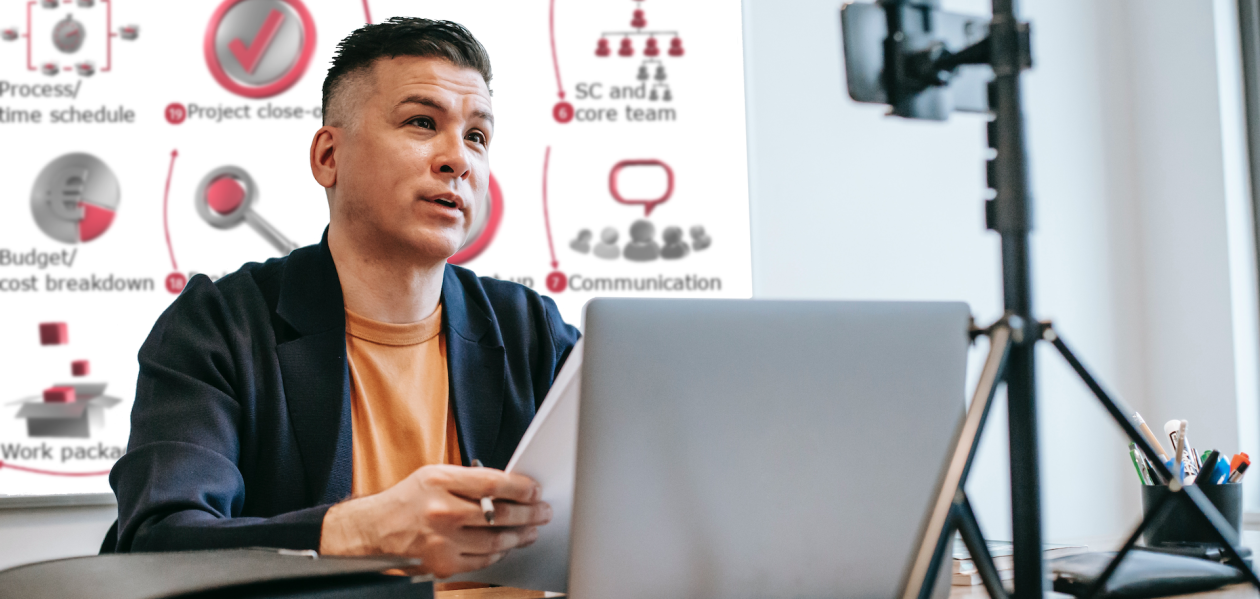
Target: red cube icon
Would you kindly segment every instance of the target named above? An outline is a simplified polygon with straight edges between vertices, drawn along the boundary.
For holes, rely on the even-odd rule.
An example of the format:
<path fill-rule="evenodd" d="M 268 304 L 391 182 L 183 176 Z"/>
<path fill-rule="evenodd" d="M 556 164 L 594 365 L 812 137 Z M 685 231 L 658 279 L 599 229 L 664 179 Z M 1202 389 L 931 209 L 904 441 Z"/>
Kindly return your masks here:
<path fill-rule="evenodd" d="M 72 376 L 87 376 L 90 372 L 90 365 L 88 360 L 76 360 L 71 362 Z"/>
<path fill-rule="evenodd" d="M 74 387 L 52 387 L 43 391 L 43 398 L 45 403 L 72 403 L 76 401 L 76 396 Z"/>
<path fill-rule="evenodd" d="M 39 328 L 41 345 L 61 345 L 68 344 L 68 327 L 66 323 L 62 322 L 51 322 L 49 323 L 40 323 Z"/>

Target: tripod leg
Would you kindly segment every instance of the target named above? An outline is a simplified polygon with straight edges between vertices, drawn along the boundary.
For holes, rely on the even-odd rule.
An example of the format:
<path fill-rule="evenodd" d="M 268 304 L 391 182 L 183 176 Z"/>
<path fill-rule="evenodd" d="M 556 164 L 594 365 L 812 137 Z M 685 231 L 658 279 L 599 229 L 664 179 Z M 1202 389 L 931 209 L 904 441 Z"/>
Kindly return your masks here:
<path fill-rule="evenodd" d="M 1161 498 L 1153 508 L 1149 510 L 1142 522 L 1129 538 L 1120 550 L 1087 591 L 1081 597 L 1085 599 L 1092 599 L 1098 595 L 1124 558 L 1132 549 L 1145 530 L 1157 526 L 1162 523 L 1177 501 L 1181 499 L 1180 494 L 1174 493 Z"/>
<path fill-rule="evenodd" d="M 1011 343 L 1011 330 L 1002 320 L 989 333 L 991 345 L 969 409 L 965 418 L 936 498 L 931 506 L 918 549 L 905 583 L 902 599 L 923 599 L 930 595 L 943 554 L 953 528 L 951 519 L 957 494 L 963 487 L 999 382 L 1002 378 Z"/>
<path fill-rule="evenodd" d="M 955 504 L 955 523 L 986 588 L 990 599 L 1009 599 L 1002 584 L 998 571 L 988 550 L 986 541 L 983 537 L 973 510 L 965 493 L 961 492 Z"/>
<path fill-rule="evenodd" d="M 1051 342 L 1126 434 L 1137 446 L 1148 459 L 1159 475 L 1172 483 L 1180 484 L 1179 478 L 1173 477 L 1171 472 L 1159 457 L 1157 452 L 1139 431 L 1129 415 L 1111 397 L 1071 351 L 1063 340 L 1049 324 L 1044 324 L 1043 338 Z"/>

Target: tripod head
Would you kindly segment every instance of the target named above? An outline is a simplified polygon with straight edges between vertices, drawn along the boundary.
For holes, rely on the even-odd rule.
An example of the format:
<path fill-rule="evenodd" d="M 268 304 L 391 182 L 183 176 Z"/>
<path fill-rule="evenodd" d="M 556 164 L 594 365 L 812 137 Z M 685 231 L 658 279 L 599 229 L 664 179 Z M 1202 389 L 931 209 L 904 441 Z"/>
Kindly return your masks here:
<path fill-rule="evenodd" d="M 953 111 L 984 113 L 991 109 L 986 87 L 994 76 L 990 65 L 989 18 L 940 11 L 939 0 L 880 0 L 874 4 L 849 3 L 841 11 L 847 81 L 851 98 L 858 102 L 890 105 L 892 115 L 915 119 L 946 120 Z"/>

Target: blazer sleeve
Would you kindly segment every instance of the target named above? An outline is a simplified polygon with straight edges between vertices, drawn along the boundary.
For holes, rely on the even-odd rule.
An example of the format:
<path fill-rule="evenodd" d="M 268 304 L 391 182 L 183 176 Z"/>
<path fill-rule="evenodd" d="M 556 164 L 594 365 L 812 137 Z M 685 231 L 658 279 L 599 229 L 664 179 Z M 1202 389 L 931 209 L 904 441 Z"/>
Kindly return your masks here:
<path fill-rule="evenodd" d="M 189 550 L 259 546 L 298 549 L 318 549 L 323 518 L 329 504 L 264 518 L 239 516 L 245 501 L 245 481 L 238 466 L 243 394 L 258 392 L 249 385 L 252 356 L 259 344 L 244 329 L 215 285 L 203 276 L 197 276 L 160 318 L 139 353 L 139 372 L 128 451 L 114 466 L 109 479 L 118 501 L 118 552 Z"/>
<path fill-rule="evenodd" d="M 562 318 L 555 303 L 550 297 L 541 296 L 544 306 L 544 314 L 552 342 L 552 346 L 555 353 L 554 371 L 550 374 L 552 381 L 560 371 L 581 335 L 577 328 L 566 323 Z M 543 398 L 539 398 L 540 404 Z"/>

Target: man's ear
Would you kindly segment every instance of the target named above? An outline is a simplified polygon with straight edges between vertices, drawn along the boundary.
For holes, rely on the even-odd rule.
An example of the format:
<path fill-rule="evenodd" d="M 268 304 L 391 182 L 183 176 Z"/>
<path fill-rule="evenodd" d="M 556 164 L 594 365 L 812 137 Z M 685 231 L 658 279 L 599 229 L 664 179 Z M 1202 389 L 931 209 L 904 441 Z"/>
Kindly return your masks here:
<path fill-rule="evenodd" d="M 315 134 L 310 149 L 310 164 L 313 176 L 320 185 L 326 188 L 331 188 L 336 184 L 337 174 L 336 148 L 341 143 L 344 133 L 342 129 L 323 125 Z"/>

